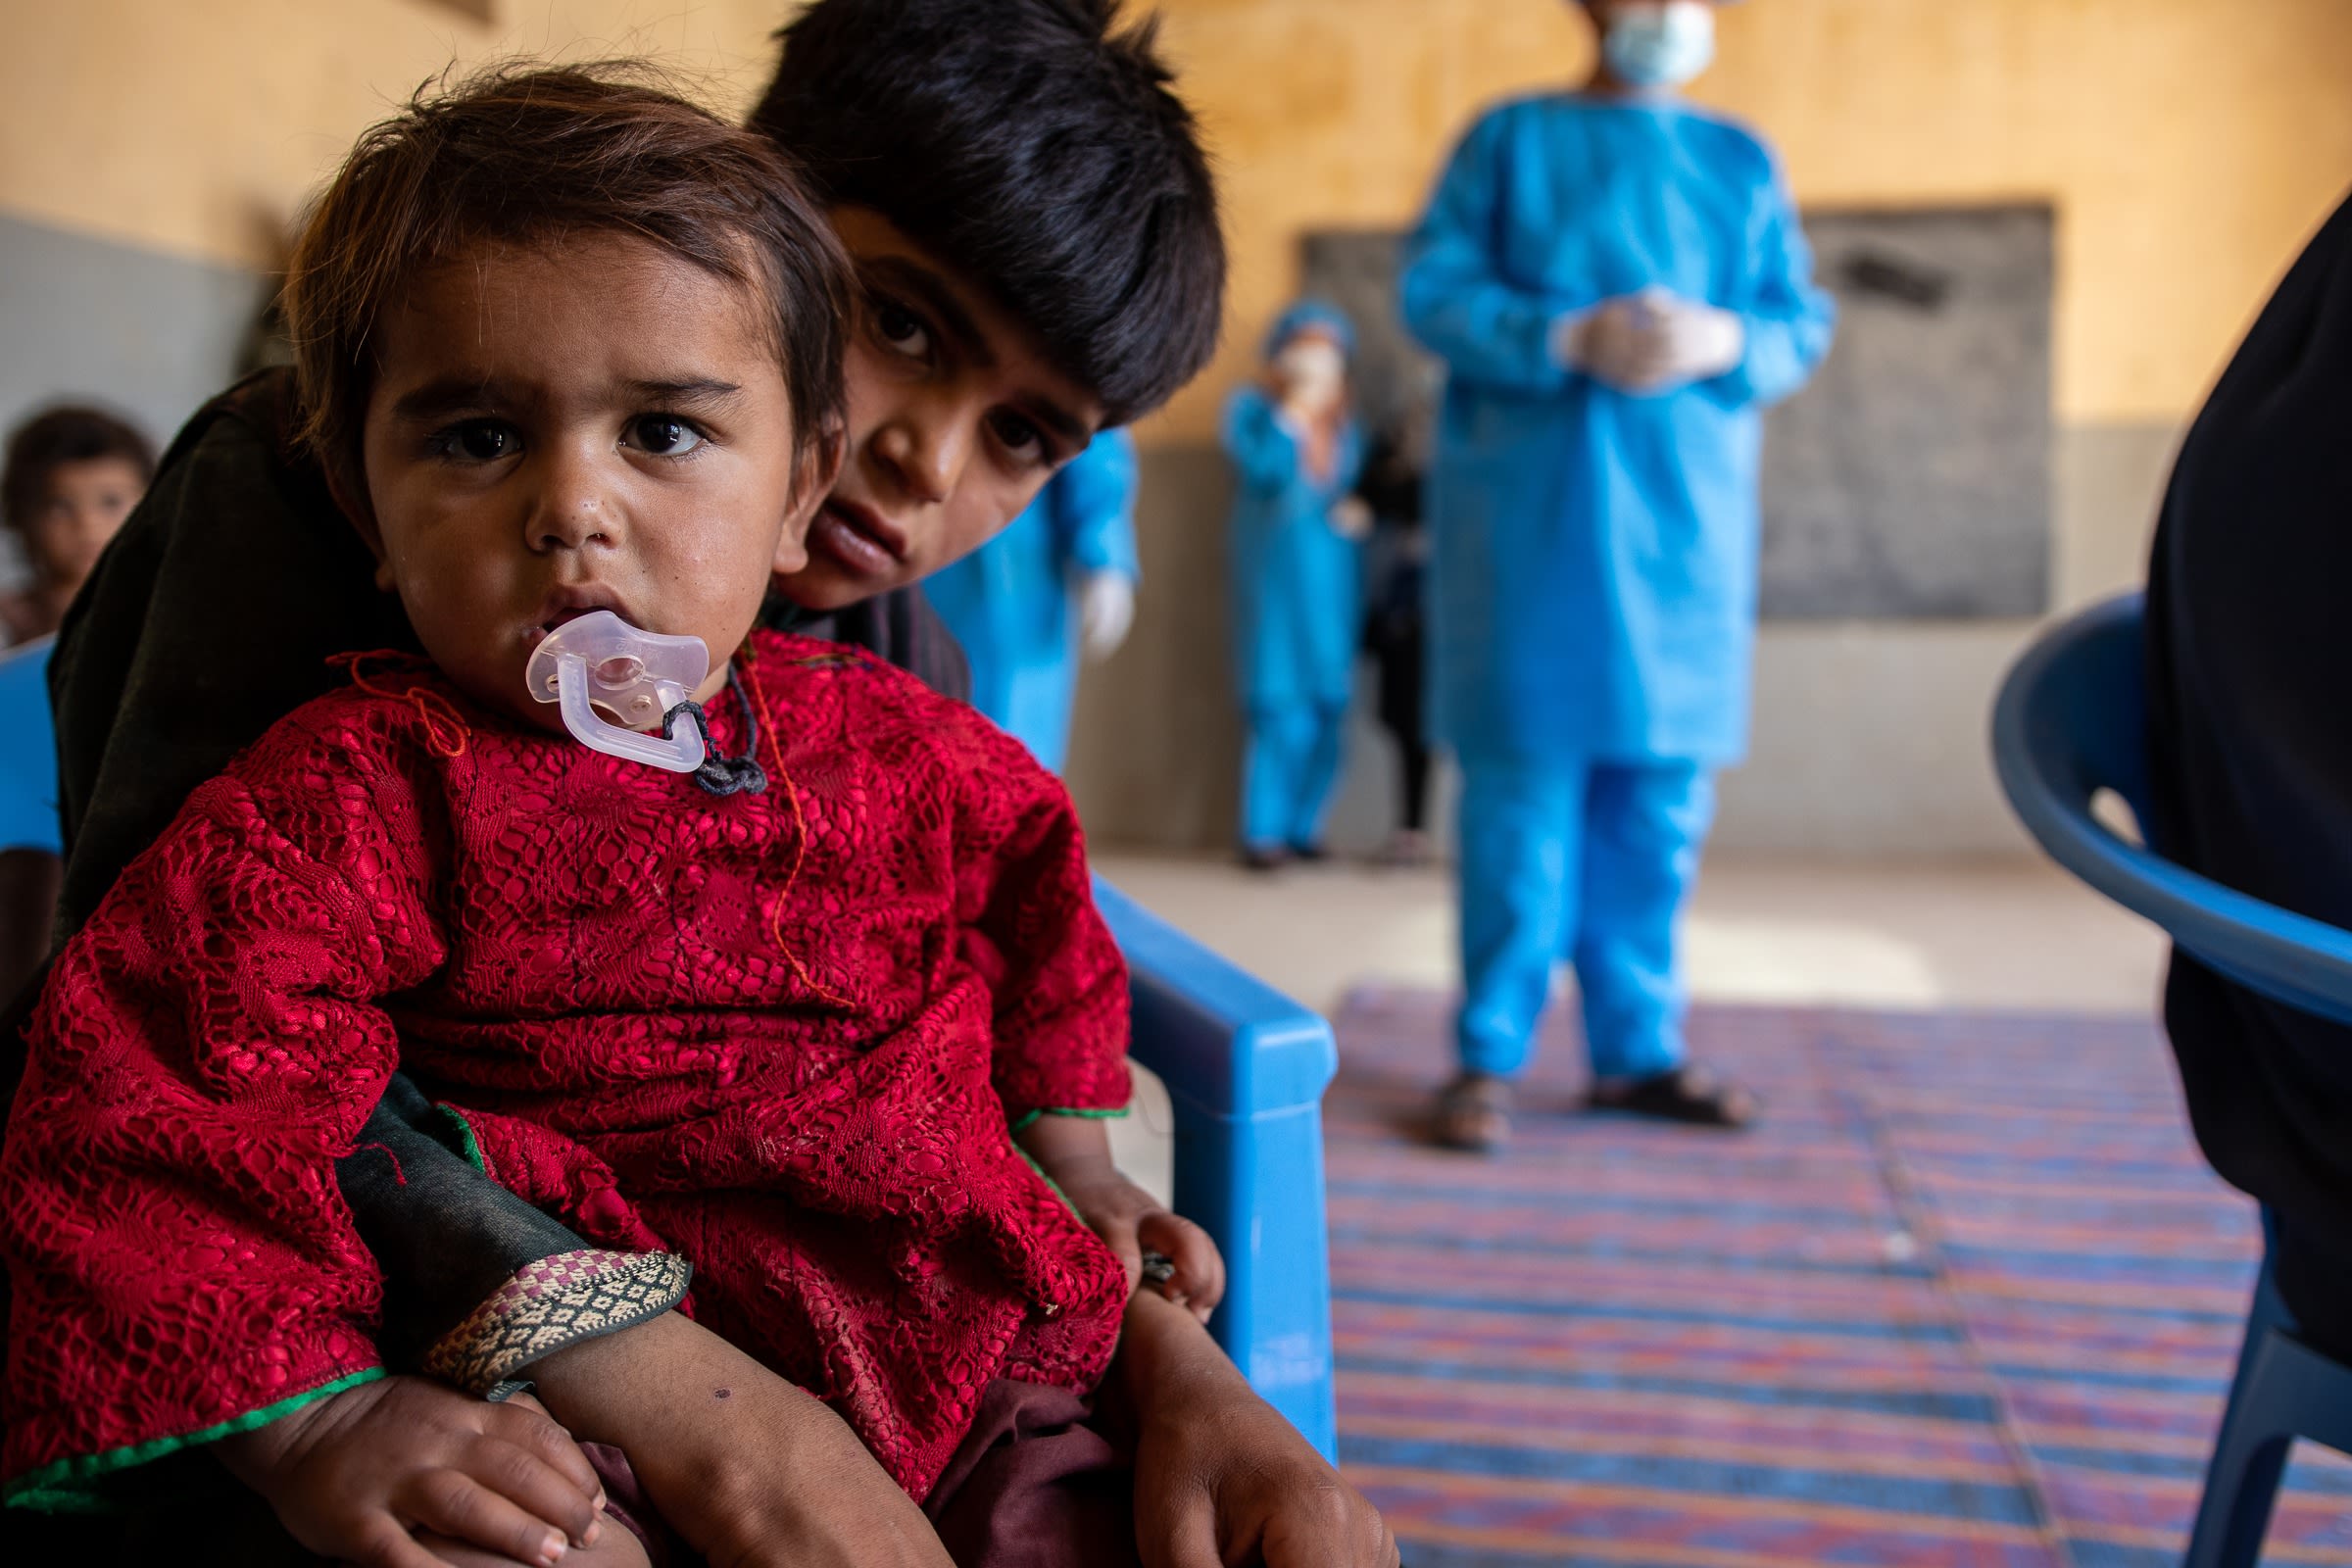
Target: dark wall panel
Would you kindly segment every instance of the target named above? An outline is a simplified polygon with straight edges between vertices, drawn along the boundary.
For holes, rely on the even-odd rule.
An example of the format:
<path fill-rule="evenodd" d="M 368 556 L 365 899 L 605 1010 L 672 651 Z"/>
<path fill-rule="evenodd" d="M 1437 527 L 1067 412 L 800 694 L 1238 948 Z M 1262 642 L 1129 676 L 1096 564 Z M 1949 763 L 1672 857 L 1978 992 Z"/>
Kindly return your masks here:
<path fill-rule="evenodd" d="M 2046 207 L 2006 207 L 1927 212 L 1810 214 L 1818 279 L 1839 299 L 1839 330 L 1832 353 L 1808 389 L 1770 415 L 1765 459 L 1762 594 L 1766 614 L 1786 618 L 2028 617 L 2048 609 L 2051 555 L 2051 359 L 2052 218 Z"/>
<path fill-rule="evenodd" d="M 1838 297 L 1841 315 L 1837 346 L 1811 385 L 1768 416 L 1760 608 L 1767 618 L 1979 618 L 2034 615 L 2048 608 L 2051 559 L 2051 317 L 2054 222 L 2047 207 L 2004 206 L 1928 211 L 1809 213 L 1819 281 Z M 1340 303 L 1356 319 L 1364 343 L 1357 375 L 1366 416 L 1385 425 L 1427 401 L 1442 372 L 1395 319 L 1397 235 L 1364 230 L 1309 234 L 1301 247 L 1305 290 Z"/>

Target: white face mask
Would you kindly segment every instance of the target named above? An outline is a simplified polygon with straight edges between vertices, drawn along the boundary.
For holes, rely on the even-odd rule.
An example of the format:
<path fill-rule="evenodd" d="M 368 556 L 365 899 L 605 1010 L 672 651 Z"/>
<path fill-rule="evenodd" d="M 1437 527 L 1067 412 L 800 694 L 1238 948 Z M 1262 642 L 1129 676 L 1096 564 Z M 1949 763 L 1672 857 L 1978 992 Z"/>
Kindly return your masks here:
<path fill-rule="evenodd" d="M 1344 394 L 1347 370 L 1346 357 L 1338 347 L 1320 336 L 1303 336 L 1287 343 L 1276 356 L 1273 363 L 1274 375 L 1292 398 L 1312 408 L 1326 409 L 1337 404 Z"/>
<path fill-rule="evenodd" d="M 1705 0 L 1667 0 L 1662 4 L 1619 12 L 1609 24 L 1601 43 L 1604 57 L 1614 75 L 1636 87 L 1657 88 L 1681 86 L 1702 73 L 1714 58 L 1715 23 L 1713 6 Z"/>

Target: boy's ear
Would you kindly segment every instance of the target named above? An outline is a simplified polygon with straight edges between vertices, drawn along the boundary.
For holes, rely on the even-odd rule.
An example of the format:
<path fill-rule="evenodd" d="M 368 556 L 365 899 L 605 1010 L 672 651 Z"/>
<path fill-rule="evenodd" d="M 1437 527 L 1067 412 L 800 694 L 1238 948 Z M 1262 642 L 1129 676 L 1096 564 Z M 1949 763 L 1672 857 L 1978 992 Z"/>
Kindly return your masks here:
<path fill-rule="evenodd" d="M 785 524 L 778 541 L 772 571 L 779 576 L 797 573 L 808 564 L 805 538 L 816 513 L 828 498 L 845 463 L 848 443 L 846 423 L 836 418 L 806 446 L 796 463 L 795 479 Z"/>

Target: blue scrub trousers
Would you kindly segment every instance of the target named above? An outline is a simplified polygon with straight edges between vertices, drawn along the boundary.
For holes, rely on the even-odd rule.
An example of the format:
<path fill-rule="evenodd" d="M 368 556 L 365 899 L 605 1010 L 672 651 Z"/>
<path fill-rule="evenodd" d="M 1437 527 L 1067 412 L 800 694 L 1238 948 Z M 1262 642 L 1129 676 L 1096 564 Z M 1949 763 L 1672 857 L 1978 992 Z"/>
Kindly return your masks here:
<path fill-rule="evenodd" d="M 1713 814 L 1712 771 L 1694 762 L 1535 764 L 1465 760 L 1460 815 L 1460 938 L 1466 997 L 1456 1027 L 1462 1068 L 1510 1078 L 1525 1068 L 1557 961 L 1568 959 L 1576 968 L 1592 1071 L 1596 1077 L 1646 1076 L 1670 1070 L 1686 1059 L 1682 1026 L 1686 1002 L 1677 963 L 1676 929 Z"/>
<path fill-rule="evenodd" d="M 1320 847 L 1324 814 L 1341 767 L 1347 713 L 1347 706 L 1301 703 L 1250 708 L 1244 762 L 1243 844 L 1251 850 L 1303 849 Z"/>

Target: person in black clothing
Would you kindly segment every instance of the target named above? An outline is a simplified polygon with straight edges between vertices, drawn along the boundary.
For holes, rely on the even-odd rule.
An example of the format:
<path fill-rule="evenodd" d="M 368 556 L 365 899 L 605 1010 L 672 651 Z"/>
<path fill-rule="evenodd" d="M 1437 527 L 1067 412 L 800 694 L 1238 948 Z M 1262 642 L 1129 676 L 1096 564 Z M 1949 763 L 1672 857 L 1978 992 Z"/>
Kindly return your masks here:
<path fill-rule="evenodd" d="M 2352 928 L 2352 636 L 2346 636 L 2345 597 L 2352 573 L 2352 202 L 2334 213 L 2285 278 L 2211 394 L 2179 456 L 2155 538 L 2146 613 L 2154 844 L 2168 857 L 2231 888 L 2336 926 Z M 2352 1359 L 2352 1030 L 2256 995 L 2175 950 L 2166 986 L 2165 1016 L 2196 1137 L 2218 1173 L 2261 1201 L 2272 1218 L 2277 1284 L 2307 1341 L 2340 1359 Z"/>
<path fill-rule="evenodd" d="M 1428 548 L 1422 518 L 1423 470 L 1407 432 L 1393 428 L 1375 436 L 1356 492 L 1375 517 L 1363 646 L 1375 662 L 1378 683 L 1377 715 L 1396 746 L 1399 763 L 1398 823 L 1379 857 L 1385 863 L 1407 866 L 1425 863 L 1431 855 L 1426 823 L 1432 761 L 1424 727 L 1425 646 L 1423 598 Z"/>

